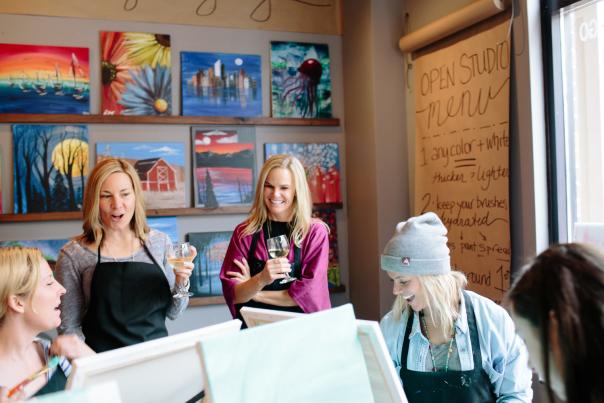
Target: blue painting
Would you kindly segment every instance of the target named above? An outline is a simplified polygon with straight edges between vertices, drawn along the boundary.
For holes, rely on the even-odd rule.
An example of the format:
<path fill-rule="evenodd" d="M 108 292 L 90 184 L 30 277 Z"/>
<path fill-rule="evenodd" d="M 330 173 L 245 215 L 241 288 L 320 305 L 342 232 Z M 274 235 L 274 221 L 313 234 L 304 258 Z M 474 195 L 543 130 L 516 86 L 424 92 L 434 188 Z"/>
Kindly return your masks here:
<path fill-rule="evenodd" d="M 90 93 L 89 76 L 89 48 L 7 44 L 0 44 L 0 113 L 76 114 L 86 114 L 90 113 L 89 98 Z"/>
<path fill-rule="evenodd" d="M 332 109 L 329 49 L 326 44 L 317 44 L 290 42 L 271 42 L 271 80 L 272 116 L 279 118 L 331 118 Z"/>
<path fill-rule="evenodd" d="M 261 57 L 257 55 L 191 52 L 181 52 L 181 77 L 182 115 L 189 116 L 226 116 L 253 117 L 262 115 Z"/>
<path fill-rule="evenodd" d="M 68 241 L 67 239 L 52 239 L 50 240 L 32 240 L 10 241 L 0 241 L 0 247 L 19 246 L 24 247 L 37 248 L 41 250 L 43 256 L 48 262 L 53 263 L 57 260 L 59 253 L 61 249 Z"/>
<path fill-rule="evenodd" d="M 205 233 L 187 233 L 187 241 L 197 249 L 197 256 L 194 261 L 195 267 L 192 275 L 190 279 L 190 292 L 192 292 L 194 297 L 222 296 L 222 287 L 219 275 L 221 267 L 233 232 L 207 232 Z"/>
<path fill-rule="evenodd" d="M 88 173 L 89 160 L 88 131 L 86 126 L 80 125 L 19 125 L 12 125 L 13 137 L 14 185 L 13 189 L 14 213 L 25 213 L 81 210 L 86 177 Z"/>
<path fill-rule="evenodd" d="M 253 184 L 255 161 L 255 135 L 251 132 L 243 130 L 230 130 L 204 129 L 192 128 L 193 169 L 196 194 L 196 206 L 215 209 L 221 207 L 251 205 L 254 191 Z"/>
<path fill-rule="evenodd" d="M 147 217 L 147 223 L 150 228 L 164 233 L 168 235 L 172 242 L 179 242 L 180 240 L 178 232 L 177 219 L 176 217 Z"/>
<path fill-rule="evenodd" d="M 123 158 L 132 164 L 139 176 L 145 200 L 146 208 L 175 208 L 186 207 L 185 190 L 184 143 L 152 142 L 101 142 L 96 145 L 97 162 L 107 158 L 114 157 Z"/>

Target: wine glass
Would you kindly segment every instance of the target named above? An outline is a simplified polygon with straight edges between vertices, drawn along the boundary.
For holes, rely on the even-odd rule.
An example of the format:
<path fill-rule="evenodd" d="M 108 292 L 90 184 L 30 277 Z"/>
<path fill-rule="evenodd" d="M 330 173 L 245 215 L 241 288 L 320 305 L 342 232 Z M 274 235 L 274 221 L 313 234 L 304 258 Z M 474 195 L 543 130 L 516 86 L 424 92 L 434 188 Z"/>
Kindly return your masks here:
<path fill-rule="evenodd" d="M 287 256 L 289 252 L 290 247 L 288 239 L 285 235 L 278 236 L 267 239 L 267 246 L 269 255 L 274 259 Z M 284 273 L 285 277 L 278 283 L 285 284 L 295 280 L 295 277 L 291 277 L 288 273 Z"/>
<path fill-rule="evenodd" d="M 167 259 L 169 264 L 176 268 L 180 266 L 184 266 L 184 262 L 192 262 L 194 257 L 191 245 L 187 242 L 182 243 L 176 242 L 168 245 L 167 252 Z M 193 294 L 189 292 L 182 289 L 180 289 L 172 296 L 183 298 L 183 297 L 192 296 Z"/>

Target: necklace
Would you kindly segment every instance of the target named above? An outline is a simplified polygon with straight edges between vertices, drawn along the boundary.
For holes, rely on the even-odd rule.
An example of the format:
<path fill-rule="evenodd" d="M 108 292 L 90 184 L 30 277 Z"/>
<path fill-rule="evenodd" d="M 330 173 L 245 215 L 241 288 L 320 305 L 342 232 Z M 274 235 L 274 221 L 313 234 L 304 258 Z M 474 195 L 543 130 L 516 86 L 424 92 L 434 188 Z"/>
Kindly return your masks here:
<path fill-rule="evenodd" d="M 432 348 L 432 343 L 430 342 L 430 338 L 427 325 L 425 321 L 423 311 L 420 315 L 420 321 L 423 326 L 426 336 L 429 342 L 429 350 L 433 367 L 433 373 L 438 371 L 435 360 Z M 445 365 L 443 369 L 444 373 L 448 371 L 450 357 L 452 353 L 453 349 L 452 347 L 455 339 L 454 334 L 453 334 L 449 342 L 446 360 Z"/>

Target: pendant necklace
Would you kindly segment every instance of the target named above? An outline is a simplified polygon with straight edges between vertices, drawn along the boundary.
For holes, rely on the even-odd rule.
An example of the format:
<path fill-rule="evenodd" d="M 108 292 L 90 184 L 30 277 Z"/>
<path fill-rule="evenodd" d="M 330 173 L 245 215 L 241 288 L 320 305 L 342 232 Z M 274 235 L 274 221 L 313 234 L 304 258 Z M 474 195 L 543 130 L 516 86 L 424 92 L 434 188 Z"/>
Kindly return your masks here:
<path fill-rule="evenodd" d="M 430 342 L 430 338 L 427 325 L 425 321 L 423 312 L 421 312 L 419 316 L 420 316 L 420 321 L 423 326 L 426 336 L 429 342 L 429 350 L 432 363 L 433 367 L 432 371 L 437 372 L 438 370 L 435 361 L 434 355 L 432 349 L 432 343 Z M 452 346 L 455 339 L 455 335 L 454 333 L 449 342 L 446 360 L 445 365 L 443 369 L 444 373 L 448 371 L 450 357 L 453 350 Z"/>

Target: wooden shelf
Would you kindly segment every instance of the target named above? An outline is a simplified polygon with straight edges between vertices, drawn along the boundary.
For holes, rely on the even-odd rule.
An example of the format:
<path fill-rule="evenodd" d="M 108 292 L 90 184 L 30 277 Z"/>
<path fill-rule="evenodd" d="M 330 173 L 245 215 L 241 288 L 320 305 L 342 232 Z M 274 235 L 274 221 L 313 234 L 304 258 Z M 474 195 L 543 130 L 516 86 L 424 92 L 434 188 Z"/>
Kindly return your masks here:
<path fill-rule="evenodd" d="M 198 306 L 203 306 L 221 304 L 225 304 L 226 302 L 222 296 L 215 296 L 211 297 L 191 297 L 188 305 L 189 307 Z M 341 293 L 345 292 L 345 285 L 340 285 L 340 286 L 329 288 L 329 293 L 332 294 Z"/>
<path fill-rule="evenodd" d="M 40 123 L 73 124 L 153 124 L 176 125 L 245 125 L 268 126 L 339 126 L 341 121 L 337 118 L 304 119 L 298 118 L 244 117 L 198 116 L 135 116 L 113 115 L 86 115 L 64 114 L 0 114 L 0 123 Z"/>

